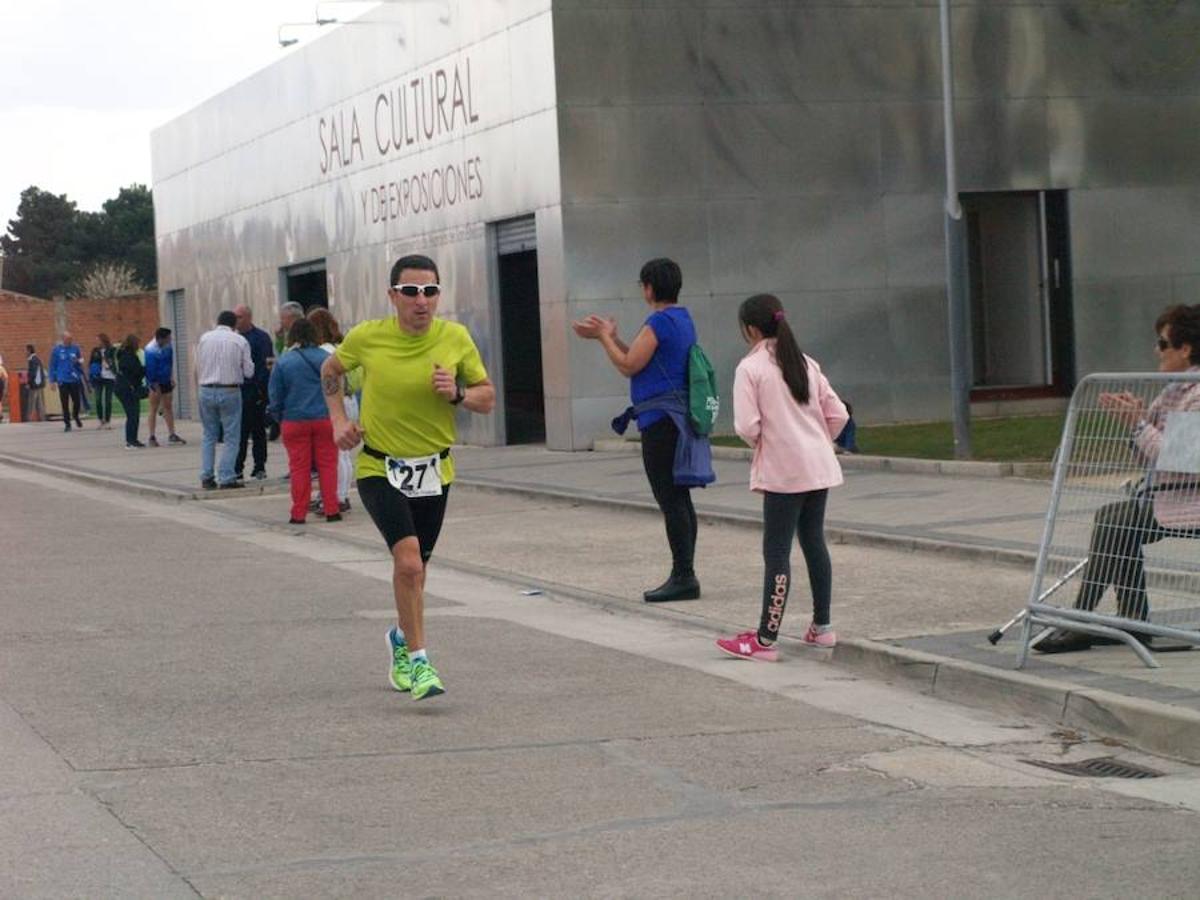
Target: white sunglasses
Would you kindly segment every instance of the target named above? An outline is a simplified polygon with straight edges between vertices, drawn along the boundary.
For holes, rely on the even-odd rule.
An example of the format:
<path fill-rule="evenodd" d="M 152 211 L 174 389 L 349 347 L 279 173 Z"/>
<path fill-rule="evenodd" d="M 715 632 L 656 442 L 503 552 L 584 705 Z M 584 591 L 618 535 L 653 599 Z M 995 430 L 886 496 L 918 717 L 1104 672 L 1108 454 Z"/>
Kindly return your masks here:
<path fill-rule="evenodd" d="M 428 298 L 434 297 L 440 294 L 441 289 L 440 285 L 435 283 L 422 285 L 414 284 L 399 284 L 393 285 L 393 289 L 405 296 L 410 297 L 415 297 L 421 294 Z"/>

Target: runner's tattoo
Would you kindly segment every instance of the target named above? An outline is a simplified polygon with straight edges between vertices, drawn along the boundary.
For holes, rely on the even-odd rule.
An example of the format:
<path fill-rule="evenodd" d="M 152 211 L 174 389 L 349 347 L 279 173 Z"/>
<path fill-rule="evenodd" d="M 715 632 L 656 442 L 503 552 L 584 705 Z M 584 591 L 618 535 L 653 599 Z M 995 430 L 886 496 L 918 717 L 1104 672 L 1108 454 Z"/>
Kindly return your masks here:
<path fill-rule="evenodd" d="M 341 386 L 341 377 L 334 375 L 324 375 L 322 378 L 322 386 L 324 394 L 328 396 L 335 396 L 340 392 Z"/>

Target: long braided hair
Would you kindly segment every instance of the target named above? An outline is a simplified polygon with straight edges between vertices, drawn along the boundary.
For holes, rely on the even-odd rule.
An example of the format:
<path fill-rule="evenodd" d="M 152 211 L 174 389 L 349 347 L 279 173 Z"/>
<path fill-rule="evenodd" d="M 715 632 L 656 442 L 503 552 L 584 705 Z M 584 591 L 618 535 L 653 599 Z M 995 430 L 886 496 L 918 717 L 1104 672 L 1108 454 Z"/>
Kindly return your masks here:
<path fill-rule="evenodd" d="M 787 321 L 781 301 L 772 294 L 759 294 L 750 297 L 741 304 L 738 315 L 742 329 L 753 327 L 759 330 L 765 338 L 776 339 L 775 359 L 781 370 L 783 378 L 797 404 L 806 404 L 809 399 L 809 386 L 807 365 L 803 354 Z"/>

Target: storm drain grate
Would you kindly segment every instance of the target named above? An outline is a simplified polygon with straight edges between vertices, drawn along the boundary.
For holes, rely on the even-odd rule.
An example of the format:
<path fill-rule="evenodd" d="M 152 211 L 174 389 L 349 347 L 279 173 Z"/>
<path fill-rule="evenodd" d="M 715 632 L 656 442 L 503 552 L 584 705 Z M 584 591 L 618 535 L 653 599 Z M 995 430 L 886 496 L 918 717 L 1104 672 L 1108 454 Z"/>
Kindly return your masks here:
<path fill-rule="evenodd" d="M 1163 777 L 1165 773 L 1122 761 L 1114 757 L 1102 757 L 1071 763 L 1057 763 L 1027 759 L 1022 761 L 1028 764 L 1074 776 L 1106 778 L 1141 779 Z"/>

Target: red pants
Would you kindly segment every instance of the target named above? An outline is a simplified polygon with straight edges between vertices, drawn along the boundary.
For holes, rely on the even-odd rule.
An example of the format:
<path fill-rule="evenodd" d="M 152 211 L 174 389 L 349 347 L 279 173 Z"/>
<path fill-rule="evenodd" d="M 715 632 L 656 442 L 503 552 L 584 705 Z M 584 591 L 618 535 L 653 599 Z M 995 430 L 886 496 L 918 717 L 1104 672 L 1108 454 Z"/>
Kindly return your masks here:
<path fill-rule="evenodd" d="M 300 522 L 306 518 L 311 490 L 311 471 L 314 464 L 317 469 L 325 515 L 338 514 L 337 473 L 338 450 L 333 440 L 331 421 L 326 419 L 286 421 L 282 422 L 282 440 L 288 455 L 292 506 L 291 518 Z"/>

